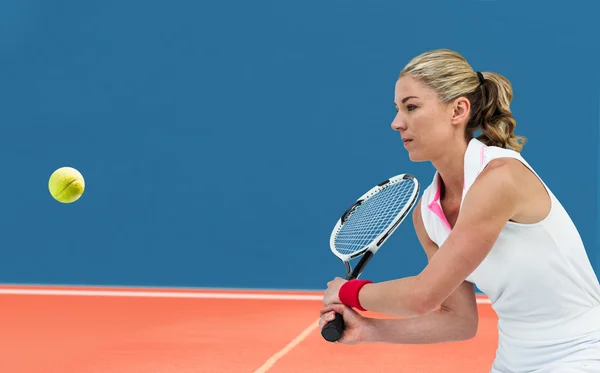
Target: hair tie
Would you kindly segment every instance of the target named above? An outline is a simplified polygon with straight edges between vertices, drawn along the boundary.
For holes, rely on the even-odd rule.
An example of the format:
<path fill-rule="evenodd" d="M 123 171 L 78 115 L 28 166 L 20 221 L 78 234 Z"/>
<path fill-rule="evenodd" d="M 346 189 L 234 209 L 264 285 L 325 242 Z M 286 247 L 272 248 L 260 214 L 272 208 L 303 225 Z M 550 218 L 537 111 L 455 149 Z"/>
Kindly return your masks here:
<path fill-rule="evenodd" d="M 478 77 L 480 82 L 480 86 L 484 85 L 485 81 L 483 74 L 481 72 L 477 71 L 476 73 Z"/>

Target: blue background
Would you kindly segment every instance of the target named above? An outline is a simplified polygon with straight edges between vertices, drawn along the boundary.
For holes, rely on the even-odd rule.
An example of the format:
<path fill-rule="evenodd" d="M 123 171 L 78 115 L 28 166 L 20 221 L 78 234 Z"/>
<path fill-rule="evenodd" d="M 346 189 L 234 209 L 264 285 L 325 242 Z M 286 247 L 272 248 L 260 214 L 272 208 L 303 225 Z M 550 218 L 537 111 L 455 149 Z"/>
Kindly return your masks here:
<path fill-rule="evenodd" d="M 597 272 L 600 268 L 599 180 L 600 50 L 597 16 L 600 5 L 585 3 L 493 1 L 376 1 L 369 3 L 354 1 L 106 1 L 102 2 L 7 0 L 0 3 L 0 150 L 2 157 L 0 283 L 311 289 L 322 289 L 331 277 L 343 274 L 343 264 L 329 252 L 329 234 L 339 215 L 355 199 L 375 183 L 401 172 L 411 172 L 428 185 L 434 169 L 427 163 L 411 163 L 390 124 L 394 115 L 393 88 L 400 69 L 415 55 L 433 48 L 452 48 L 462 53 L 476 70 L 501 72 L 512 81 L 515 92 L 513 110 L 518 122 L 517 133 L 530 138 L 523 153 L 569 211 L 581 234 Z M 363 274 L 376 281 L 419 273 L 427 259 L 417 242 L 411 224 L 403 224 Z M 47 187 L 49 175 L 60 166 L 76 167 L 87 181 L 85 195 L 75 204 L 64 205 L 52 200 Z"/>

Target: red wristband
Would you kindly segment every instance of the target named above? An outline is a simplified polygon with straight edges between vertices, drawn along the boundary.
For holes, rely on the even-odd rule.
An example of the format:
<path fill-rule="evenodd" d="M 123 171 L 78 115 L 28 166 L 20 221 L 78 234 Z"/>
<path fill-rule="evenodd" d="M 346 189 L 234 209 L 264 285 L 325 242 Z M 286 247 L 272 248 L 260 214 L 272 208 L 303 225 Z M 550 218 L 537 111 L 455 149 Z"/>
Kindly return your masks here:
<path fill-rule="evenodd" d="M 359 298 L 359 293 L 362 287 L 369 283 L 373 282 L 369 280 L 363 280 L 353 279 L 355 280 L 350 280 L 343 284 L 340 289 L 338 295 L 341 302 L 346 305 L 350 307 L 365 311 L 365 309 L 360 305 Z"/>

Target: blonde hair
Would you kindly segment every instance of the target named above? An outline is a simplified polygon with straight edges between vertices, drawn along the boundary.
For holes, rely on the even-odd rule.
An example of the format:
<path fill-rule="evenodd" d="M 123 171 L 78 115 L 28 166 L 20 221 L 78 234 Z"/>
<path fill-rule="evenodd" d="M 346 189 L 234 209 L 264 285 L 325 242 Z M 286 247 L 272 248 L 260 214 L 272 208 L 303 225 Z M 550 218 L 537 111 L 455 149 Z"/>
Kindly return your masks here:
<path fill-rule="evenodd" d="M 400 77 L 407 75 L 419 81 L 436 92 L 440 100 L 446 104 L 460 97 L 466 97 L 471 102 L 471 113 L 465 129 L 465 136 L 468 142 L 479 128 L 482 133 L 476 138 L 489 146 L 496 146 L 510 149 L 520 152 L 526 141 L 525 137 L 515 135 L 516 121 L 510 109 L 513 94 L 511 82 L 499 73 L 487 72 L 481 72 L 484 79 L 483 83 L 464 57 L 455 51 L 444 49 L 438 49 L 423 53 L 411 60 L 400 73 Z"/>

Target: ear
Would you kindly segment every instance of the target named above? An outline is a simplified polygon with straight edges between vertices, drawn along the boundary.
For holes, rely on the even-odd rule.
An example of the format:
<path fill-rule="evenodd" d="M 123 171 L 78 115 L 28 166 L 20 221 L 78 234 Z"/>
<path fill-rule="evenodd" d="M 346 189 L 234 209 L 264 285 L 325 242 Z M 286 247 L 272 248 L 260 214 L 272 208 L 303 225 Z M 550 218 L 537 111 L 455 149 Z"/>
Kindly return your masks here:
<path fill-rule="evenodd" d="M 463 97 L 459 97 L 452 103 L 451 107 L 452 111 L 451 113 L 452 115 L 451 120 L 453 125 L 465 124 L 468 122 L 470 110 L 470 102 L 467 98 Z"/>

